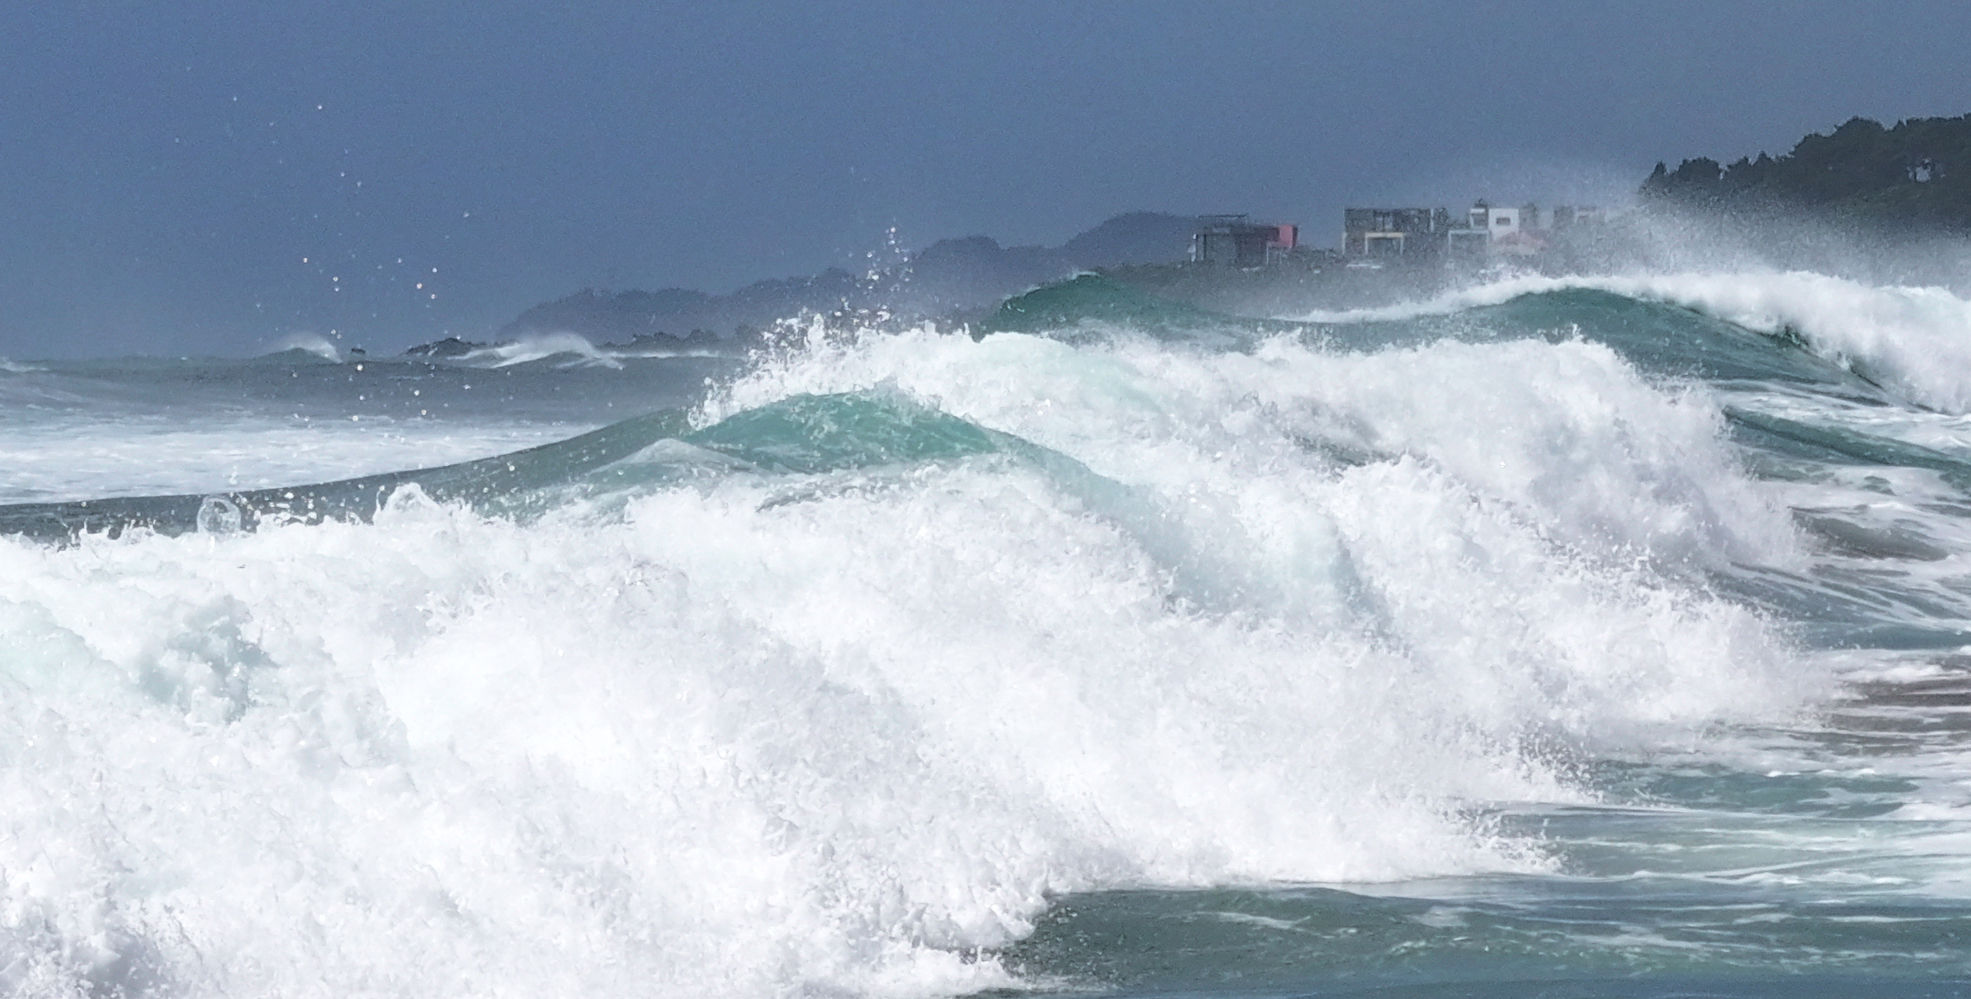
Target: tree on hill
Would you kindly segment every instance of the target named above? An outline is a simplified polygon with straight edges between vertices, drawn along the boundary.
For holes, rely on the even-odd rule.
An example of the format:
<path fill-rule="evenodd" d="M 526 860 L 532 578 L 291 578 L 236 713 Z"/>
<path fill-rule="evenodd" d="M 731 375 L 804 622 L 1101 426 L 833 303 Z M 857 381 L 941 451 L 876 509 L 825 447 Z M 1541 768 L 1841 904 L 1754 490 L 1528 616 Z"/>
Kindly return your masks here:
<path fill-rule="evenodd" d="M 1857 225 L 1971 233 L 1971 114 L 1962 117 L 1907 119 L 1887 128 L 1869 118 L 1853 118 L 1828 133 L 1804 136 L 1791 151 L 1775 158 L 1762 151 L 1756 158 L 1741 157 L 1726 167 L 1709 158 L 1684 159 L 1674 171 L 1660 163 L 1639 189 L 1645 204 L 1703 208 L 1738 216 L 1805 214 Z"/>

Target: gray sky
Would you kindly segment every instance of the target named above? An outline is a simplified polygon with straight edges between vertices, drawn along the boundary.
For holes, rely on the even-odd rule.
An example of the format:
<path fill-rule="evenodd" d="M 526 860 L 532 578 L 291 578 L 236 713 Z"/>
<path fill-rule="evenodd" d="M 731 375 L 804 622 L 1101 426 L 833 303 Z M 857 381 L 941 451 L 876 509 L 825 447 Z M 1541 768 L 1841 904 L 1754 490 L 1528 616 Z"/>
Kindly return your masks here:
<path fill-rule="evenodd" d="M 980 232 L 1006 243 L 1054 243 L 1121 211 L 1244 212 L 1300 223 L 1309 243 L 1333 244 L 1344 204 L 1456 204 L 1474 197 L 1598 200 L 1627 196 L 1657 160 L 1781 151 L 1856 114 L 1884 120 L 1971 112 L 1971 3 L 1505 3 L 756 3 L 129 3 L 17 1 L 0 8 L 0 357 L 260 352 L 294 331 L 337 332 L 344 343 L 393 349 L 446 334 L 483 335 L 527 306 L 586 286 L 728 290 L 760 278 L 805 274 L 880 251 L 892 226 L 905 247 Z"/>

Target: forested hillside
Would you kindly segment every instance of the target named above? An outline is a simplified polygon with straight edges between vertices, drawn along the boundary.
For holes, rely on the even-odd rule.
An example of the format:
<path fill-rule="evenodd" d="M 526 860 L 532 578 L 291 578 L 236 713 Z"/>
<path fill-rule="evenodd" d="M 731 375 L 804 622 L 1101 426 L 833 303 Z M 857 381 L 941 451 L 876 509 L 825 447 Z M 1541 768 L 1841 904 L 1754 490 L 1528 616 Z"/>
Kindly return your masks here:
<path fill-rule="evenodd" d="M 1777 158 L 1764 152 L 1726 164 L 1707 157 L 1685 160 L 1673 171 L 1660 161 L 1639 192 L 1646 206 L 1698 209 L 1745 216 L 1810 215 L 1857 226 L 1971 233 L 1971 115 L 1950 118 L 1912 118 L 1888 127 L 1858 116 L 1826 134 L 1810 134 Z"/>

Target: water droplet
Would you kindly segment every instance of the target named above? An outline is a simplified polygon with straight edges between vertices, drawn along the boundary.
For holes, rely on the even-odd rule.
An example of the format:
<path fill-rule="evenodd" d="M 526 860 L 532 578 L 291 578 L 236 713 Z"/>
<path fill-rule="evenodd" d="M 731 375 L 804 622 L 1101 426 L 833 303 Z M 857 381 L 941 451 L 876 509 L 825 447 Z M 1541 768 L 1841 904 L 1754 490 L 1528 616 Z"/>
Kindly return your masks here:
<path fill-rule="evenodd" d="M 209 534 L 232 534 L 241 530 L 243 519 L 241 508 L 229 498 L 218 496 L 208 496 L 203 499 L 196 517 L 196 525 L 199 532 Z"/>

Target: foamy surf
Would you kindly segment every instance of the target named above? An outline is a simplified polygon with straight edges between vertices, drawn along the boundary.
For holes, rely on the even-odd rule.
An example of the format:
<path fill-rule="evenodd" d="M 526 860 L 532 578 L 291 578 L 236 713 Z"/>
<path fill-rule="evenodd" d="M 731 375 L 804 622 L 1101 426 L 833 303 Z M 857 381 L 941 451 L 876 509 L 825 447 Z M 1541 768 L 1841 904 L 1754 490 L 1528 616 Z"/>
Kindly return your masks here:
<path fill-rule="evenodd" d="M 1945 418 L 1795 376 L 1787 345 L 1748 333 L 1736 376 L 1714 382 L 1639 366 L 1597 302 L 1560 296 L 1541 306 L 1581 331 L 1464 338 L 1422 329 L 1395 346 L 1345 343 L 1345 330 L 1186 338 L 1178 324 L 967 336 L 821 329 L 697 389 L 635 396 L 684 409 L 611 422 L 603 388 L 650 376 L 640 368 L 398 366 L 317 376 L 316 391 L 371 419 L 437 398 L 483 405 L 453 419 L 482 437 L 432 438 L 400 472 L 294 489 L 338 501 L 311 519 L 253 507 L 269 494 L 206 488 L 160 498 L 200 515 L 0 543 L 0 982 L 23 994 L 945 995 L 1003 988 L 1160 994 L 1361 984 L 1503 993 L 1562 968 L 1590 983 L 1667 975 L 1730 994 L 1732 975 L 1951 974 L 1971 858 L 1947 713 L 1963 671 L 1949 637 L 1967 614 Z M 515 405 L 599 430 L 458 465 Z M 201 432 L 267 454 L 297 448 L 250 412 Z M 74 469 L 114 495 L 117 461 Z M 128 375 L 193 414 L 191 391 Z M 226 378 L 301 381 L 268 364 Z M 19 408 L 15 428 L 53 427 L 49 413 Z M 1864 940 L 1850 914 L 1893 928 Z M 50 502 L 48 517 L 104 508 Z"/>

